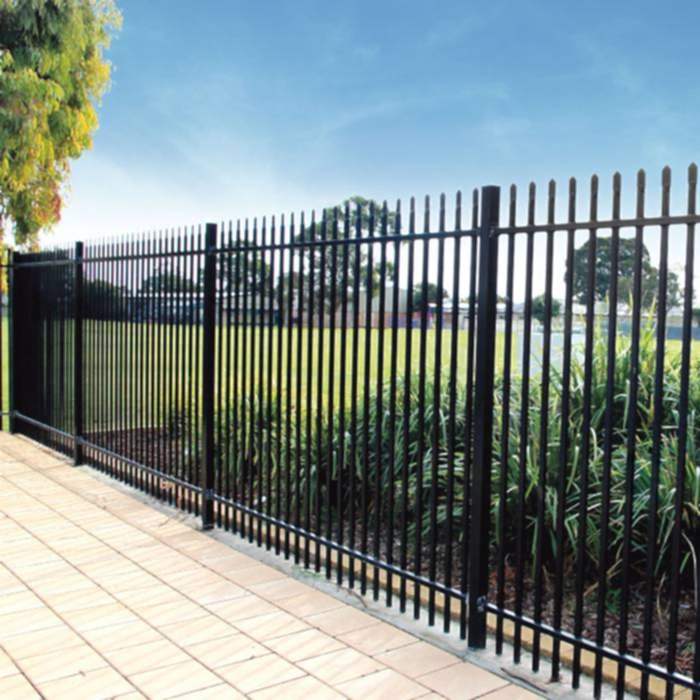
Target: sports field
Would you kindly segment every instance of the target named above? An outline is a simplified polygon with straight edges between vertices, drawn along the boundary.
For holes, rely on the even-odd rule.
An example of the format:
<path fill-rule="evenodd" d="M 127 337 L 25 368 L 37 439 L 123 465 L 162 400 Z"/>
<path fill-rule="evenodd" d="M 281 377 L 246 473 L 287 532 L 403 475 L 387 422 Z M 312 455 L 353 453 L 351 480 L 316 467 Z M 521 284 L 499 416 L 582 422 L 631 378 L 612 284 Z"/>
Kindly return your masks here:
<path fill-rule="evenodd" d="M 377 329 L 317 329 L 277 327 L 218 327 L 215 340 L 217 361 L 215 365 L 217 390 L 222 397 L 253 393 L 257 398 L 262 380 L 264 395 L 275 395 L 280 388 L 284 395 L 289 388 L 294 403 L 298 394 L 304 404 L 317 405 L 319 387 L 324 405 L 328 401 L 331 378 L 334 385 L 334 404 L 339 402 L 343 375 L 346 401 L 351 401 L 354 374 L 361 397 L 366 381 L 373 391 L 379 384 L 388 387 L 394 365 L 398 376 L 403 376 L 409 366 L 413 374 L 423 370 L 429 383 L 434 380 L 437 357 L 442 391 L 447 391 L 450 382 L 466 383 L 470 334 L 465 330 L 457 331 L 453 373 L 453 341 L 451 331 L 429 329 L 423 334 L 417 329 L 386 329 L 383 334 Z M 85 331 L 85 393 L 86 415 L 104 415 L 104 404 L 119 405 L 128 412 L 155 403 L 162 408 L 182 406 L 200 393 L 202 364 L 202 327 L 157 323 L 133 323 L 87 320 Z M 2 411 L 9 407 L 8 323 L 6 316 L 2 321 Z M 515 332 L 512 351 L 512 372 L 516 377 L 522 364 L 522 332 Z M 538 374 L 541 360 L 541 341 L 535 332 L 532 344 L 531 373 Z M 504 362 L 504 332 L 499 330 L 496 337 L 496 372 L 501 373 Z M 561 337 L 553 343 L 552 366 L 556 372 L 561 362 Z M 681 341 L 668 340 L 667 357 L 681 352 Z M 700 358 L 700 341 L 691 345 L 693 364 Z M 68 352 L 64 358 L 66 377 L 70 376 L 71 357 Z M 291 387 L 286 384 L 289 357 L 291 361 Z M 69 321 L 64 328 L 64 337 L 70 337 L 72 327 Z M 52 365 L 57 377 L 60 368 L 57 361 Z M 281 369 L 282 383 L 278 388 L 278 369 Z M 341 365 L 345 347 L 345 366 Z"/>

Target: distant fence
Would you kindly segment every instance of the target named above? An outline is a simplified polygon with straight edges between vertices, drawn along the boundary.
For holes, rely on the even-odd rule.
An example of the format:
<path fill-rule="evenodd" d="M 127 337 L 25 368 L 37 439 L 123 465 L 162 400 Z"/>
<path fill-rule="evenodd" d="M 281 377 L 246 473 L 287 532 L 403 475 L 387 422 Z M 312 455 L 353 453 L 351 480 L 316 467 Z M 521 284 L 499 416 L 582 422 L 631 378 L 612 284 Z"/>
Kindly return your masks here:
<path fill-rule="evenodd" d="M 484 647 L 492 634 L 498 654 L 509 641 L 516 661 L 526 652 L 535 671 L 545 656 L 552 676 L 578 686 L 582 672 L 592 673 L 597 696 L 605 679 L 648 696 L 700 688 L 698 602 L 700 380 L 692 350 L 697 170 L 690 167 L 685 213 L 670 214 L 670 171 L 663 171 L 660 215 L 645 213 L 645 178 L 637 178 L 635 216 L 623 219 L 620 176 L 614 176 L 608 219 L 598 216 L 598 178 L 592 178 L 587 215 L 578 216 L 576 182 L 569 182 L 563 219 L 558 219 L 555 185 L 550 182 L 544 218 L 537 216 L 534 184 L 527 193 L 525 223 L 520 223 L 516 188 L 502 207 L 499 187 L 484 187 L 465 208 L 458 193 L 449 225 L 444 195 L 436 210 L 380 206 L 351 204 L 308 217 L 270 219 L 87 244 L 64 250 L 13 254 L 9 267 L 11 283 L 11 428 L 202 518 L 204 528 L 223 527 L 374 597 L 450 628 L 455 625 L 473 648 Z M 681 339 L 667 338 L 666 321 L 672 307 L 681 309 Z M 618 323 L 618 305 L 629 300 L 629 315 Z M 603 324 L 595 306 L 608 302 Z"/>

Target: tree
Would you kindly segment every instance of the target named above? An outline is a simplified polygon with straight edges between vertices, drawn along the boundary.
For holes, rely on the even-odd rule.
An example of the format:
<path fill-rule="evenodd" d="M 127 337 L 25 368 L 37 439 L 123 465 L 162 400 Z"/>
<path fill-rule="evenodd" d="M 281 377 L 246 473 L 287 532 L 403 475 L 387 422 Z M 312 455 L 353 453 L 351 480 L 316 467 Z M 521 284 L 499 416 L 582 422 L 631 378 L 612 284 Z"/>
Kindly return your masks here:
<path fill-rule="evenodd" d="M 532 314 L 534 318 L 544 325 L 546 318 L 546 314 L 545 295 L 539 295 L 532 300 Z M 557 299 L 551 299 L 551 318 L 555 318 L 559 316 L 561 311 L 561 302 Z"/>
<path fill-rule="evenodd" d="M 269 256 L 270 252 L 255 250 L 252 246 L 246 249 L 242 241 L 240 249 L 236 250 L 236 243 L 230 255 L 220 257 L 217 265 L 216 278 L 217 289 L 227 291 L 230 285 L 232 295 L 237 289 L 239 295 L 243 295 L 246 290 L 248 295 L 265 293 L 269 290 L 271 266 L 262 256 Z M 199 273 L 199 288 L 204 289 L 204 268 L 201 266 Z"/>
<path fill-rule="evenodd" d="M 628 238 L 620 238 L 618 257 L 618 298 L 620 302 L 626 302 L 632 298 L 634 275 L 635 240 Z M 596 259 L 594 300 L 603 301 L 609 297 L 611 274 L 611 237 L 599 237 L 596 242 Z M 586 303 L 588 286 L 587 281 L 589 242 L 588 240 L 574 251 L 574 278 L 573 293 L 578 303 Z M 643 245 L 642 252 L 642 308 L 650 308 L 656 303 L 658 292 L 658 270 L 651 263 L 648 249 Z M 669 270 L 667 278 L 667 309 L 680 304 L 680 290 L 678 276 Z"/>
<path fill-rule="evenodd" d="M 103 57 L 113 33 L 120 25 L 121 18 L 112 0 L 0 0 L 0 239 L 9 223 L 13 225 L 16 243 L 32 246 L 39 231 L 58 222 L 61 213 L 62 199 L 61 191 L 70 171 L 69 160 L 77 157 L 91 145 L 93 133 L 97 127 L 96 104 L 109 84 L 110 65 Z"/>
<path fill-rule="evenodd" d="M 373 262 L 371 272 L 369 268 L 368 245 L 355 245 L 337 247 L 335 276 L 332 264 L 332 246 L 305 246 L 302 250 L 304 296 L 308 298 L 311 277 L 310 270 L 313 265 L 313 294 L 317 311 L 324 286 L 323 303 L 327 312 L 337 311 L 345 295 L 351 301 L 357 274 L 357 285 L 360 290 L 366 290 L 371 279 L 372 295 L 376 295 L 380 280 L 381 263 L 378 250 L 373 251 Z M 338 238 L 348 237 L 355 238 L 359 226 L 360 237 L 367 238 L 372 228 L 374 237 L 382 235 L 385 224 L 387 234 L 394 234 L 397 230 L 397 217 L 395 212 L 387 211 L 385 217 L 382 204 L 359 196 L 353 196 L 336 207 L 325 208 L 325 231 L 322 216 L 317 219 L 315 225 L 306 225 L 302 231 L 294 235 L 295 243 L 321 240 L 324 236 L 328 239 L 333 239 L 336 210 L 338 218 Z M 292 284 L 293 293 L 296 299 L 299 283 L 299 257 L 294 260 L 295 269 Z M 283 296 L 288 294 L 290 279 L 288 269 L 281 281 Z M 393 281 L 394 268 L 388 254 L 385 276 Z M 347 256 L 347 287 L 343 289 L 344 256 Z M 350 230 L 345 232 L 345 218 L 346 208 L 349 213 Z M 331 288 L 335 282 L 335 308 L 331 303 Z M 321 269 L 325 255 L 325 272 L 321 276 Z"/>
<path fill-rule="evenodd" d="M 428 282 L 426 286 L 426 299 L 423 298 L 423 285 L 421 284 L 415 285 L 413 289 L 413 311 L 421 311 L 425 305 L 426 310 L 430 304 L 435 304 L 439 301 L 448 297 L 448 293 L 444 288 L 440 289 L 436 283 Z"/>
<path fill-rule="evenodd" d="M 83 314 L 85 318 L 114 319 L 120 319 L 124 317 L 127 310 L 126 303 L 126 292 L 125 288 L 101 279 L 90 280 L 86 279 L 83 283 Z M 71 298 L 73 293 L 71 283 Z"/>

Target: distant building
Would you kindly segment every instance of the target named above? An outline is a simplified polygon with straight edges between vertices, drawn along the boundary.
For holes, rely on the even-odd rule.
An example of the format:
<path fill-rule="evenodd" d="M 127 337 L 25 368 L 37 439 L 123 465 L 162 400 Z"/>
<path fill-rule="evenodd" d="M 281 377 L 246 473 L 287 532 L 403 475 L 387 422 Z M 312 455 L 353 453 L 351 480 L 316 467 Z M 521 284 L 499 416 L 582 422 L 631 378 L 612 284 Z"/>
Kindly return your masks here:
<path fill-rule="evenodd" d="M 125 296 L 126 312 L 128 317 L 137 321 L 156 321 L 170 323 L 201 323 L 203 318 L 204 296 L 203 292 L 167 293 L 139 293 Z M 279 322 L 280 315 L 276 297 L 271 301 L 268 295 L 229 295 L 225 291 L 217 293 L 217 322 L 235 322 L 236 318 L 241 323 L 255 323 L 255 325 L 273 325 Z"/>

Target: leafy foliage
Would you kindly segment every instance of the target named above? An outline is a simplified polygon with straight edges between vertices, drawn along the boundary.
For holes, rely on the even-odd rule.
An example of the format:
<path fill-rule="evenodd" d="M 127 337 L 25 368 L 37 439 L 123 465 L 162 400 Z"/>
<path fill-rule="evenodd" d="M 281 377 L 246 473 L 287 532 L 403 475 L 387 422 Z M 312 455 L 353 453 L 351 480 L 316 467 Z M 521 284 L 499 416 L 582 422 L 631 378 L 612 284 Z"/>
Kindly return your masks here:
<path fill-rule="evenodd" d="M 544 325 L 546 318 L 546 310 L 545 295 L 539 295 L 532 300 L 532 316 L 539 322 Z M 552 298 L 551 303 L 551 318 L 555 318 L 559 316 L 561 312 L 561 302 L 557 299 Z"/>
<path fill-rule="evenodd" d="M 444 385 L 435 411 L 434 385 L 427 379 L 423 403 L 419 399 L 419 377 L 411 375 L 407 397 L 404 377 L 397 378 L 396 423 L 392 426 L 387 408 L 392 400 L 386 383 L 381 403 L 371 388 L 368 402 L 359 397 L 355 424 L 347 402 L 343 413 L 336 404 L 331 426 L 301 417 L 300 425 L 295 410 L 277 419 L 275 396 L 239 402 L 236 414 L 260 440 L 247 440 L 243 447 L 231 442 L 228 463 L 235 466 L 237 476 L 262 488 L 269 454 L 273 484 L 279 471 L 282 490 L 271 489 L 273 511 L 277 500 L 307 503 L 330 503 L 332 519 L 356 517 L 365 498 L 372 528 L 378 518 L 384 533 L 390 518 L 390 491 L 394 493 L 396 533 L 406 523 L 409 553 L 415 554 L 416 529 L 421 528 L 424 543 L 430 532 L 430 503 L 435 486 L 438 546 L 442 551 L 460 546 L 464 535 L 463 510 L 469 499 L 470 461 L 465 439 L 469 432 L 465 416 L 467 390 L 461 381 L 455 388 L 455 426 L 450 425 L 449 392 Z M 594 583 L 600 560 L 601 505 L 606 495 L 603 488 L 608 343 L 606 335 L 598 329 L 593 351 L 591 449 L 588 465 L 582 463 L 584 372 L 583 357 L 574 354 L 571 365 L 569 439 L 563 494 L 559 492 L 562 399 L 565 393 L 560 372 L 553 367 L 550 381 L 546 443 L 541 443 L 541 385 L 535 376 L 530 383 L 526 430 L 521 430 L 522 381 L 518 376 L 511 382 L 509 406 L 503 407 L 503 379 L 498 376 L 495 391 L 492 491 L 492 545 L 497 545 L 496 521 L 501 485 L 505 494 L 502 545 L 506 558 L 517 552 L 521 494 L 523 500 L 525 529 L 522 539 L 527 560 L 534 567 L 538 528 L 538 495 L 544 488 L 543 552 L 542 565 L 551 573 L 559 555 L 564 559 L 565 571 L 572 572 L 576 563 L 581 507 L 581 478 L 587 468 L 589 484 L 585 506 L 587 529 L 584 550 L 584 569 L 587 580 Z M 612 597 L 621 577 L 625 539 L 629 539 L 632 580 L 642 580 L 646 565 L 654 447 L 653 416 L 656 332 L 650 323 L 640 340 L 638 405 L 629 405 L 629 382 L 632 360 L 630 338 L 617 337 L 612 414 L 607 565 Z M 663 376 L 657 524 L 656 580 L 661 585 L 670 566 L 679 444 L 680 355 L 668 352 Z M 689 422 L 681 519 L 683 580 L 686 587 L 693 584 L 693 555 L 700 519 L 700 379 L 696 369 L 690 372 Z M 625 531 L 628 429 L 630 413 L 636 413 L 631 530 Z M 221 414 L 219 436 L 230 434 L 237 422 L 231 411 Z M 560 544 L 556 538 L 556 515 L 560 496 L 564 504 L 564 538 Z M 437 480 L 433 478 L 432 434 L 438 424 Z M 452 440 L 453 491 L 450 497 L 450 461 L 447 447 Z M 519 493 L 520 470 L 525 472 L 526 491 Z M 285 491 L 287 468 L 292 469 L 289 494 Z M 507 461 L 501 459 L 504 434 L 507 446 Z M 406 495 L 404 516 L 399 506 L 404 488 Z M 539 483 L 543 459 L 545 483 Z M 520 450 L 523 433 L 528 449 Z M 297 458 L 302 466 L 298 474 L 294 471 Z M 393 543 L 382 542 L 383 551 Z M 300 435 L 297 455 L 296 430 Z M 280 462 L 276 459 L 279 438 Z"/>
<path fill-rule="evenodd" d="M 127 310 L 126 301 L 126 290 L 122 287 L 101 279 L 85 280 L 83 284 L 83 314 L 85 318 L 108 319 L 123 319 Z"/>
<path fill-rule="evenodd" d="M 33 244 L 40 229 L 56 224 L 60 217 L 62 200 L 61 191 L 69 173 L 69 160 L 77 157 L 90 146 L 98 122 L 95 104 L 108 87 L 111 65 L 102 57 L 113 32 L 119 27 L 121 18 L 112 0 L 0 0 L 0 235 L 8 221 L 13 222 L 17 244 Z"/>
<path fill-rule="evenodd" d="M 224 258 L 220 263 L 216 275 L 217 288 L 241 295 L 260 295 L 269 291 L 271 266 L 256 249 L 244 241 L 239 241 L 235 246 L 235 252 L 229 257 Z M 200 289 L 204 287 L 204 268 L 202 267 L 200 273 Z"/>
<path fill-rule="evenodd" d="M 187 293 L 198 292 L 201 288 L 200 284 L 194 281 L 190 278 L 173 272 L 165 271 L 161 271 L 147 277 L 143 281 L 140 288 L 140 293 L 151 293 L 156 292 L 168 294 Z"/>
<path fill-rule="evenodd" d="M 422 284 L 415 285 L 413 289 L 413 310 L 418 311 L 424 308 L 428 308 L 430 304 L 435 304 L 448 297 L 448 291 L 440 287 L 436 284 L 429 281 L 426 285 L 426 292 L 424 300 L 424 289 Z"/>
<path fill-rule="evenodd" d="M 352 298 L 355 280 L 359 289 L 367 290 L 370 280 L 373 294 L 378 290 L 380 275 L 380 263 L 376 252 L 370 269 L 368 245 L 344 247 L 336 253 L 335 276 L 332 261 L 333 253 L 326 250 L 326 246 L 307 246 L 302 249 L 301 261 L 295 260 L 295 270 L 293 274 L 286 273 L 281 280 L 283 296 L 287 294 L 291 283 L 295 299 L 299 283 L 299 265 L 303 265 L 302 281 L 305 295 L 313 295 L 314 299 L 322 299 L 327 312 L 336 311 L 344 296 Z M 388 211 L 378 202 L 354 195 L 336 207 L 327 207 L 315 223 L 306 225 L 293 238 L 298 243 L 322 240 L 324 236 L 329 239 L 360 236 L 366 238 L 371 234 L 377 236 L 396 233 L 398 224 L 396 213 Z M 336 287 L 336 308 L 331 308 L 331 299 L 329 291 L 335 281 Z M 347 287 L 343 289 L 343 273 L 345 264 L 347 264 Z M 386 275 L 393 276 L 393 265 L 387 260 Z M 308 290 L 311 280 L 310 268 L 314 271 L 312 290 Z M 323 286 L 326 294 L 320 294 Z M 346 231 L 346 220 L 350 229 Z"/>
<path fill-rule="evenodd" d="M 596 244 L 595 282 L 594 297 L 596 301 L 605 301 L 609 295 L 612 270 L 612 262 L 611 257 L 612 249 L 610 237 L 597 237 Z M 630 238 L 620 238 L 618 254 L 618 298 L 621 303 L 631 298 L 634 275 L 635 240 Z M 642 302 L 644 309 L 654 306 L 658 292 L 659 270 L 651 264 L 649 250 L 643 245 L 642 250 Z M 589 250 L 589 240 L 574 251 L 574 278 L 573 293 L 579 303 L 586 303 L 588 285 L 587 278 Z M 669 270 L 667 280 L 667 296 L 666 303 L 669 308 L 680 304 L 680 288 L 677 274 Z"/>

